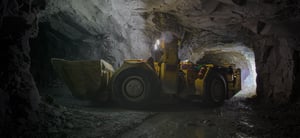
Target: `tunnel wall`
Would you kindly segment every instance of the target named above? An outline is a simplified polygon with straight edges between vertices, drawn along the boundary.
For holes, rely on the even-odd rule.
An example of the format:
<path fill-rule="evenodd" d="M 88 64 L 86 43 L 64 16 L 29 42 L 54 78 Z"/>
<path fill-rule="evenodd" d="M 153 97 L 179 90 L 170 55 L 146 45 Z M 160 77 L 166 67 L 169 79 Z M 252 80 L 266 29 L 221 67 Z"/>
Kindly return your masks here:
<path fill-rule="evenodd" d="M 30 50 L 29 41 L 30 38 L 36 36 L 37 28 L 37 13 L 41 7 L 40 6 L 44 5 L 44 1 L 34 1 L 26 0 L 22 1 L 8 0 L 4 0 L 0 2 L 0 44 L 1 42 L 0 51 L 0 60 L 2 65 L 0 69 L 0 136 L 7 137 L 23 136 L 25 137 L 29 135 L 27 131 L 33 126 L 34 122 L 37 123 L 37 111 L 39 107 L 40 99 L 39 94 L 32 76 L 29 69 L 31 60 L 29 54 Z"/>
<path fill-rule="evenodd" d="M 295 83 L 293 91 L 294 91 L 294 92 L 291 97 L 292 99 L 292 101 L 296 101 L 296 102 L 300 101 L 300 85 L 297 84 L 300 84 L 300 52 L 298 51 L 297 50 L 294 54 L 295 65 L 295 69 L 294 70 L 296 71 L 295 78 Z"/>
<path fill-rule="evenodd" d="M 94 60 L 103 59 L 107 61 L 114 62 L 114 58 L 110 54 L 110 48 L 109 50 L 110 43 L 106 38 L 105 34 L 100 35 L 96 37 L 87 33 L 81 28 L 77 28 L 77 30 L 72 33 L 75 35 L 85 35 L 85 37 L 89 37 L 91 41 L 83 41 L 73 37 L 64 34 L 55 29 L 52 28 L 50 22 L 43 22 L 39 24 L 39 34 L 37 38 L 31 40 L 30 43 L 31 53 L 30 51 L 31 61 L 31 71 L 38 87 L 59 87 L 63 85 L 56 72 L 54 72 L 53 68 L 50 61 L 51 58 L 60 58 L 68 60 Z"/>
<path fill-rule="evenodd" d="M 123 62 L 124 59 L 135 58 L 143 58 L 145 59 L 151 56 L 149 47 L 152 47 L 153 41 L 150 39 L 151 35 L 145 35 L 144 24 L 145 20 L 137 13 L 132 13 L 132 9 L 138 8 L 143 2 L 139 1 L 87 1 L 81 0 L 77 1 L 69 0 L 49 0 L 45 10 L 39 15 L 40 28 L 39 35 L 35 40 L 31 41 L 31 46 L 32 50 L 31 54 L 32 60 L 32 66 L 31 70 L 38 85 L 42 87 L 55 86 L 61 85 L 50 63 L 50 58 L 63 58 L 69 60 L 95 60 L 104 59 L 115 67 L 119 67 Z"/>
<path fill-rule="evenodd" d="M 295 62 L 298 62 L 294 57 L 295 50 L 290 47 L 288 41 L 285 39 L 272 36 L 267 36 L 269 37 L 264 37 L 257 41 L 257 42 L 254 46 L 254 51 L 256 59 L 257 79 L 257 94 L 261 101 L 269 103 L 279 104 L 288 103 L 293 92 L 293 86 L 298 85 L 295 81 L 295 73 L 296 75 L 295 66 Z"/>

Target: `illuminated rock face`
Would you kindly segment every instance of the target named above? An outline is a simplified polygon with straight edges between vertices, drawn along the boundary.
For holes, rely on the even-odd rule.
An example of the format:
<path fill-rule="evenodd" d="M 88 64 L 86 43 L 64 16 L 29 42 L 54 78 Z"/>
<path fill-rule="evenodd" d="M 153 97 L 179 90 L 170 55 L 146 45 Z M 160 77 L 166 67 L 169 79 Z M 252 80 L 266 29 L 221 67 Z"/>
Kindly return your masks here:
<path fill-rule="evenodd" d="M 188 59 L 194 62 L 207 61 L 213 62 L 222 57 L 224 58 L 224 62 L 233 62 L 244 69 L 244 86 L 255 85 L 254 81 L 257 71 L 257 95 L 264 101 L 272 103 L 286 103 L 293 97 L 298 96 L 294 93 L 299 89 L 296 87 L 297 75 L 299 56 L 298 31 L 296 30 L 299 14 L 296 7 L 300 4 L 295 0 L 284 1 L 278 0 L 267 0 L 263 1 L 249 0 L 162 0 L 155 1 L 151 0 L 109 1 L 89 0 L 91 1 L 79 0 L 50 0 L 45 10 L 40 16 L 40 35 L 34 43 L 32 57 L 39 57 L 40 50 L 36 47 L 43 44 L 48 50 L 44 55 L 45 62 L 40 62 L 34 58 L 33 59 L 36 63 L 50 65 L 46 63 L 50 57 L 57 57 L 71 59 L 97 59 L 102 58 L 110 62 L 116 67 L 121 65 L 123 59 L 130 58 L 147 58 L 151 56 L 150 54 L 156 39 L 160 37 L 161 32 L 170 31 L 175 33 L 180 37 L 184 38 L 183 45 L 179 52 L 179 57 L 183 60 Z M 33 63 L 33 70 L 34 74 L 40 74 L 41 68 Z M 50 77 L 46 75 L 40 79 L 49 78 Z M 283 8 L 290 5 L 290 9 Z M 51 72 L 51 70 L 47 70 L 43 72 Z M 267 43 L 271 40 L 272 44 Z"/>
<path fill-rule="evenodd" d="M 41 15 L 41 22 L 44 22 L 45 37 L 49 42 L 49 38 L 62 43 L 58 44 L 53 43 L 54 45 L 58 45 L 62 47 L 68 47 L 68 49 L 60 49 L 64 51 L 72 50 L 76 53 L 67 53 L 67 57 L 73 59 L 97 59 L 102 58 L 107 60 L 116 66 L 120 65 L 123 59 L 130 58 L 146 58 L 150 56 L 149 52 L 149 48 L 152 42 L 145 34 L 145 20 L 137 12 L 133 12 L 135 9 L 140 7 L 138 3 L 142 4 L 142 2 L 136 2 L 132 1 L 128 2 L 116 1 L 87 1 L 81 0 L 77 1 L 67 0 L 54 0 L 49 3 L 45 13 Z M 48 32 L 50 27 L 52 32 Z"/>

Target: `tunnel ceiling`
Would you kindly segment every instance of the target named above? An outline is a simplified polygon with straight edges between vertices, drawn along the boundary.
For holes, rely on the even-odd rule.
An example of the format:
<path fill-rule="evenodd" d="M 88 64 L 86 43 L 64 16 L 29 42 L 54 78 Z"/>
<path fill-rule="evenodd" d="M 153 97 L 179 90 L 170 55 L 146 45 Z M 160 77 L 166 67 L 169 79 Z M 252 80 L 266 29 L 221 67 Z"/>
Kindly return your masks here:
<path fill-rule="evenodd" d="M 73 45 L 78 48 L 83 58 L 105 58 L 116 65 L 124 58 L 146 58 L 150 56 L 149 51 L 156 39 L 160 37 L 160 32 L 167 31 L 172 31 L 185 38 L 184 44 L 192 50 L 202 47 L 214 47 L 216 43 L 247 42 L 247 34 L 252 33 L 268 34 L 278 30 L 271 29 L 275 26 L 281 23 L 279 19 L 287 14 L 284 8 L 287 2 L 279 0 L 264 0 L 260 1 L 254 0 L 190 0 L 157 0 L 159 1 L 145 0 L 103 1 L 92 0 L 88 1 L 78 0 L 50 0 L 45 11 L 41 15 L 41 22 L 46 24 L 46 28 L 51 28 L 52 32 L 45 35 L 58 41 L 67 38 L 69 43 L 63 45 Z M 65 36 L 65 38 L 59 37 L 58 34 Z M 277 27 L 279 29 L 283 30 L 283 28 Z"/>

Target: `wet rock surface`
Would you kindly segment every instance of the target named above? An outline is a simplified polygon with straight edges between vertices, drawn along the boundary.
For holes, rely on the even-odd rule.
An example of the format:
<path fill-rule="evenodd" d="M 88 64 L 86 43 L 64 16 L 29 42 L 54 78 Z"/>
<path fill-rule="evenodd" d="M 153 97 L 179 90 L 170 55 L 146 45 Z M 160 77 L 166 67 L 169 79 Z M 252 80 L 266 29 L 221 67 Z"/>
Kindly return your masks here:
<path fill-rule="evenodd" d="M 115 137 L 126 131 L 135 127 L 141 123 L 148 118 L 149 118 L 157 113 L 151 112 L 138 111 L 128 110 L 122 109 L 109 104 L 101 105 L 85 101 L 78 100 L 71 96 L 69 92 L 66 88 L 54 88 L 50 89 L 40 89 L 42 97 L 45 104 L 41 104 L 42 107 L 39 114 L 40 120 L 40 126 L 38 130 L 34 135 L 40 137 L 53 137 L 57 138 L 64 137 L 79 137 L 77 138 L 86 137 Z"/>
<path fill-rule="evenodd" d="M 114 137 L 130 129 L 135 127 L 146 119 L 155 113 L 148 112 L 150 113 L 135 111 L 123 111 L 119 112 L 113 111 L 106 111 L 106 112 L 94 110 L 88 109 L 81 107 L 81 109 L 62 106 L 45 106 L 46 111 L 44 111 L 40 114 L 44 117 L 41 120 L 39 129 L 33 135 L 39 137 L 53 137 L 57 138 L 64 137 L 79 137 L 77 138 L 86 137 Z"/>
<path fill-rule="evenodd" d="M 174 137 L 178 138 L 185 137 L 201 137 L 205 138 L 218 137 L 234 138 L 251 137 L 300 137 L 299 126 L 300 121 L 298 117 L 299 114 L 300 104 L 296 104 L 292 106 L 272 107 L 269 105 L 256 104 L 255 99 L 248 99 L 236 97 L 226 101 L 224 105 L 220 107 L 210 108 L 206 107 L 200 103 L 182 102 L 175 102 L 166 104 L 156 105 L 149 109 L 139 110 L 131 110 L 122 108 L 113 104 L 100 105 L 96 105 L 86 101 L 76 100 L 68 94 L 60 95 L 64 92 L 69 90 L 59 88 L 50 90 L 55 92 L 48 96 L 53 97 L 54 103 L 51 109 L 51 113 L 45 119 L 45 126 L 47 129 L 43 130 L 41 134 L 45 134 L 50 137 L 122 137 L 127 138 L 144 137 L 148 138 L 161 137 Z"/>

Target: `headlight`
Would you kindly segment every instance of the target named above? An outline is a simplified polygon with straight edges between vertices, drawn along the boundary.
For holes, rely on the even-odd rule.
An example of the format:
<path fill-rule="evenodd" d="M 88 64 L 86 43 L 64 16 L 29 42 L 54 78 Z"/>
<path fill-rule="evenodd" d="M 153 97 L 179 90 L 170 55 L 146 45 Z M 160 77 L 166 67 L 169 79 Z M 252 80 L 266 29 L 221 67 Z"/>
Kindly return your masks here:
<path fill-rule="evenodd" d="M 158 40 L 160 39 L 156 40 L 154 47 L 154 50 L 158 50 L 158 48 L 160 44 L 160 40 Z"/>

